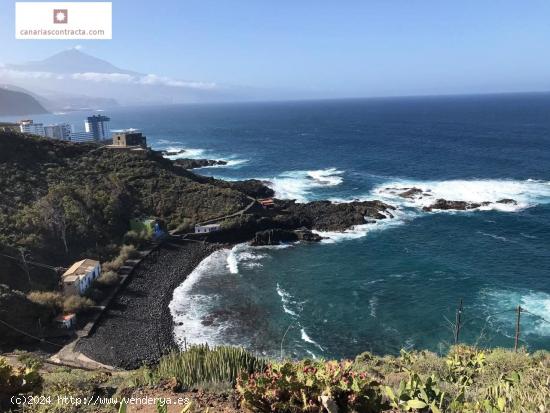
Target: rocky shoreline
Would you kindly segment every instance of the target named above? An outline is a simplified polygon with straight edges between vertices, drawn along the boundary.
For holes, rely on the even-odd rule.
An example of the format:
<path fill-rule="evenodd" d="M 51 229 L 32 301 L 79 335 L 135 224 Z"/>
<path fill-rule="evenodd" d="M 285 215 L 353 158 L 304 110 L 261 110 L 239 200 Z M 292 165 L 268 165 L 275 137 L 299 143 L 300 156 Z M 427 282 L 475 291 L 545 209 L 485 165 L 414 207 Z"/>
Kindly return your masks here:
<path fill-rule="evenodd" d="M 78 342 L 76 349 L 92 359 L 108 365 L 126 369 L 133 369 L 145 364 L 154 363 L 162 355 L 177 347 L 173 334 L 174 326 L 169 306 L 174 291 L 202 260 L 217 249 L 243 242 L 250 242 L 252 246 L 273 245 L 289 242 L 320 242 L 323 238 L 322 231 L 344 231 L 357 225 L 393 218 L 396 208 L 381 201 L 355 201 L 347 203 L 333 203 L 329 201 L 315 201 L 307 203 L 298 203 L 293 200 L 271 199 L 268 207 L 257 201 L 238 214 L 232 214 L 230 219 L 219 218 L 222 230 L 207 234 L 186 234 L 184 240 L 172 237 L 142 261 L 106 311 L 92 333 Z M 273 194 L 272 190 L 258 180 L 228 182 L 207 178 L 203 178 L 216 186 L 240 191 L 253 201 Z M 435 210 L 467 210 L 490 204 L 436 199 L 422 210 L 429 212 Z M 386 188 L 390 192 L 409 199 L 433 196 L 430 192 L 414 188 Z M 512 204 L 516 202 L 510 198 L 496 201 L 501 204 Z M 178 161 L 172 162 L 180 167 L 191 166 Z"/>

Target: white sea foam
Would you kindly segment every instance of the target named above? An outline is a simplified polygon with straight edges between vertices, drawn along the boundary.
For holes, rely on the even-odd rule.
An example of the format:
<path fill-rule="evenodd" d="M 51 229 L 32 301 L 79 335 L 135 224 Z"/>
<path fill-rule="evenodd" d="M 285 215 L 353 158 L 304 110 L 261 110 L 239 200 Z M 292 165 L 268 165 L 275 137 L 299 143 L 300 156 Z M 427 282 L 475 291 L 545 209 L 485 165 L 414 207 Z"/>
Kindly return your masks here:
<path fill-rule="evenodd" d="M 226 267 L 231 274 L 238 274 L 240 265 L 248 268 L 262 266 L 260 260 L 266 257 L 266 255 L 259 252 L 260 249 L 256 247 L 252 247 L 246 243 L 236 244 L 228 253 L 226 260 Z"/>
<path fill-rule="evenodd" d="M 301 338 L 303 341 L 313 345 L 320 349 L 322 351 L 324 351 L 323 347 L 319 345 L 319 344 L 309 337 L 304 328 L 301 328 L 300 332 L 301 334 Z"/>
<path fill-rule="evenodd" d="M 203 158 L 225 161 L 225 164 L 205 166 L 197 169 L 216 168 L 237 168 L 248 162 L 248 159 L 239 159 L 236 155 L 224 156 L 220 156 L 205 149 L 197 148 L 190 148 L 174 145 L 175 142 L 167 140 L 158 141 L 161 145 L 163 151 L 175 153 L 170 155 L 165 155 L 165 158 L 172 160 L 183 159 L 205 159 Z"/>
<path fill-rule="evenodd" d="M 534 180 L 460 180 L 438 181 L 422 181 L 399 179 L 395 179 L 376 186 L 365 196 L 352 199 L 361 201 L 378 199 L 398 208 L 390 212 L 392 217 L 374 222 L 356 226 L 343 232 L 323 232 L 315 231 L 320 235 L 326 237 L 323 243 L 332 243 L 344 240 L 360 238 L 373 231 L 377 231 L 403 224 L 426 213 L 423 208 L 432 204 L 440 198 L 452 201 L 462 201 L 479 203 L 486 202 L 491 203 L 469 211 L 480 211 L 495 210 L 503 212 L 515 212 L 541 204 L 550 203 L 550 182 Z M 400 194 L 408 188 L 417 188 L 422 190 L 423 194 L 408 198 L 401 197 Z M 507 238 L 493 234 L 480 233 L 504 241 L 509 241 Z M 432 213 L 459 213 L 465 211 L 435 210 Z M 332 198 L 332 202 L 351 202 L 351 199 Z M 513 199 L 517 203 L 498 203 L 504 199 Z"/>
<path fill-rule="evenodd" d="M 203 158 L 205 153 L 205 149 L 195 148 L 188 148 L 176 146 L 170 146 L 166 148 L 163 151 L 177 153 L 172 155 L 165 155 L 166 158 L 171 160 L 184 159 L 196 159 Z"/>
<path fill-rule="evenodd" d="M 507 238 L 503 236 L 495 235 L 497 234 L 488 233 L 481 231 L 477 231 L 478 234 L 495 239 L 501 241 L 505 242 L 509 242 L 510 240 Z"/>
<path fill-rule="evenodd" d="M 311 351 L 307 349 L 304 350 L 311 356 L 313 360 L 317 359 L 317 356 Z"/>
<path fill-rule="evenodd" d="M 193 344 L 208 343 L 212 345 L 218 345 L 223 343 L 222 334 L 225 327 L 221 326 L 214 327 L 210 326 L 206 326 L 202 323 L 204 316 L 208 313 L 210 305 L 217 297 L 207 294 L 202 294 L 195 291 L 194 288 L 199 281 L 205 277 L 212 276 L 223 272 L 228 252 L 227 250 L 218 250 L 203 260 L 191 273 L 180 286 L 175 289 L 169 307 L 175 324 L 174 331 L 176 342 L 182 347 L 185 340 L 189 344 Z"/>
<path fill-rule="evenodd" d="M 475 203 L 490 202 L 489 205 L 481 206 L 477 210 L 498 210 L 506 212 L 513 212 L 544 203 L 550 203 L 550 182 L 545 181 L 527 180 L 459 180 L 437 181 L 393 180 L 384 183 L 374 188 L 369 195 L 370 198 L 374 197 L 388 202 L 394 205 L 421 209 L 432 204 L 439 198 L 454 201 L 463 201 Z M 404 198 L 398 195 L 407 188 L 420 188 L 424 193 L 410 198 Z M 518 204 L 497 202 L 504 199 L 514 199 Z"/>
<path fill-rule="evenodd" d="M 376 316 L 378 305 L 378 297 L 375 295 L 373 295 L 369 300 L 369 304 L 370 316 L 374 318 L 376 318 Z"/>
<path fill-rule="evenodd" d="M 307 202 L 311 197 L 312 191 L 317 188 L 328 187 L 340 185 L 343 181 L 342 174 L 345 172 L 332 168 L 327 169 L 306 171 L 290 171 L 284 172 L 276 177 L 268 179 L 263 179 L 275 192 L 276 197 L 282 199 L 294 199 L 298 202 Z"/>
<path fill-rule="evenodd" d="M 226 168 L 230 167 L 234 168 L 239 167 L 248 162 L 250 161 L 247 159 L 224 158 L 218 158 L 218 160 L 221 160 L 226 162 L 226 164 L 221 164 L 205 166 L 201 168 L 195 168 L 198 169 L 205 169 L 222 168 Z"/>
<path fill-rule="evenodd" d="M 550 298 L 550 294 L 540 291 L 529 290 L 517 291 L 491 289 L 482 291 L 480 295 L 482 303 L 486 308 L 487 313 L 491 316 L 489 321 L 496 322 L 501 332 L 511 337 L 514 331 L 514 322 L 515 316 L 513 312 L 515 308 L 519 305 L 528 312 L 521 317 L 522 335 L 531 335 L 550 336 Z"/>
<path fill-rule="evenodd" d="M 298 313 L 289 307 L 293 304 L 297 304 L 295 300 L 293 300 L 293 297 L 286 291 L 280 287 L 279 283 L 277 283 L 276 289 L 277 293 L 281 299 L 282 304 L 284 312 L 295 317 L 298 317 Z"/>
<path fill-rule="evenodd" d="M 347 230 L 338 232 L 334 231 L 320 231 L 314 230 L 314 232 L 325 238 L 320 242 L 330 244 L 342 241 L 360 238 L 365 236 L 369 233 L 378 232 L 393 227 L 399 226 L 414 218 L 416 214 L 398 209 L 391 212 L 391 217 L 387 214 L 387 218 L 378 220 L 360 225 L 357 225 Z"/>

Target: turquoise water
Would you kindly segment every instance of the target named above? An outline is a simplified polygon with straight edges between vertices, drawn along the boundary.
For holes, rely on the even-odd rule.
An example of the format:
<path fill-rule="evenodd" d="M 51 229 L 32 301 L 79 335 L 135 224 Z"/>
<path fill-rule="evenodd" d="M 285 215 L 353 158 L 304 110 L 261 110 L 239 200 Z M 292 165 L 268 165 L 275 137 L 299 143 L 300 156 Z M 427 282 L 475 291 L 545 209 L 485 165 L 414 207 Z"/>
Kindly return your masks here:
<path fill-rule="evenodd" d="M 204 168 L 197 172 L 229 179 L 260 178 L 269 182 L 279 196 L 303 201 L 328 198 L 341 203 L 355 199 L 382 199 L 398 207 L 396 217 L 379 224 L 362 226 L 344 234 L 332 233 L 319 245 L 296 244 L 256 249 L 243 244 L 210 256 L 175 292 L 171 306 L 176 323 L 176 336 L 189 342 L 231 343 L 243 345 L 267 354 L 305 355 L 329 357 L 352 356 L 367 349 L 378 353 L 398 352 L 401 347 L 443 350 L 453 340 L 450 325 L 460 299 L 464 302 L 462 341 L 484 345 L 513 346 L 515 307 L 520 305 L 529 312 L 522 315 L 522 343 L 530 349 L 550 348 L 550 313 L 550 95 L 505 95 L 501 96 L 391 99 L 195 106 L 111 110 L 112 128 L 141 127 L 155 148 L 187 148 L 187 156 L 227 159 L 228 167 Z M 422 212 L 429 199 L 404 200 L 385 188 L 414 186 L 446 199 L 493 202 L 483 209 L 466 212 Z M 495 204 L 501 198 L 514 198 L 519 205 Z M 47 117 L 81 119 L 82 113 Z"/>

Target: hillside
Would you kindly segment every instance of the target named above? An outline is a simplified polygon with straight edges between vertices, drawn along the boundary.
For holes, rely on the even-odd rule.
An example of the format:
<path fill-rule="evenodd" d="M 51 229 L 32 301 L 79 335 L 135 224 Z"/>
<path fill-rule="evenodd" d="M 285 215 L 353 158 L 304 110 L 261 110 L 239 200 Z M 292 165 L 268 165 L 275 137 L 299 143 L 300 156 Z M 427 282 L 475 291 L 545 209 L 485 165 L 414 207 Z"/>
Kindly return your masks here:
<path fill-rule="evenodd" d="M 9 90 L 0 87 L 0 116 L 16 116 L 34 114 L 39 114 L 48 113 L 46 109 L 33 97 L 27 94 L 21 92 Z"/>
<path fill-rule="evenodd" d="M 118 253 L 131 218 L 153 216 L 166 223 L 168 229 L 187 228 L 194 222 L 236 212 L 250 203 L 250 199 L 244 193 L 229 187 L 216 186 L 216 181 L 199 177 L 173 164 L 154 151 L 130 152 L 113 151 L 90 144 L 78 144 L 26 136 L 16 132 L 0 131 L 0 245 L 0 320 L 15 322 L 27 332 L 34 332 L 39 318 L 49 312 L 28 302 L 22 294 L 34 290 L 57 290 L 58 274 L 54 271 L 32 265 L 26 266 L 10 257 L 25 256 L 28 260 L 56 267 L 67 267 L 75 260 L 90 256 L 105 261 Z M 2 326 L 0 346 L 12 338 L 19 344 L 21 337 Z M 14 309 L 19 317 L 15 321 Z"/>
<path fill-rule="evenodd" d="M 11 132 L 0 132 L 0 184 L 4 189 L 0 195 L 0 245 L 27 247 L 37 257 L 55 265 L 77 257 L 85 250 L 114 242 L 122 237 L 127 230 L 130 217 L 155 216 L 167 223 L 168 229 L 238 211 L 251 202 L 245 194 L 236 190 L 215 185 L 215 181 L 202 178 L 175 166 L 155 151 L 130 152 L 101 149 L 91 144 L 77 144 L 26 136 Z M 66 241 L 62 241 L 61 231 Z"/>

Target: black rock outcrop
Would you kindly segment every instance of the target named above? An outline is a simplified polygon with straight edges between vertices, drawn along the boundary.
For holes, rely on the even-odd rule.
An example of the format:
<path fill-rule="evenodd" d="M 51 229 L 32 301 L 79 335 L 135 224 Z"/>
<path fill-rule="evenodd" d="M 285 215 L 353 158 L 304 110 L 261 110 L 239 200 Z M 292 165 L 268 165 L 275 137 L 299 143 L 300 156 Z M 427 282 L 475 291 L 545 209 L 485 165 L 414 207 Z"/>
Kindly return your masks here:
<path fill-rule="evenodd" d="M 174 161 L 174 164 L 185 169 L 192 169 L 206 167 L 210 166 L 225 165 L 228 163 L 222 160 L 198 159 L 178 159 Z"/>

